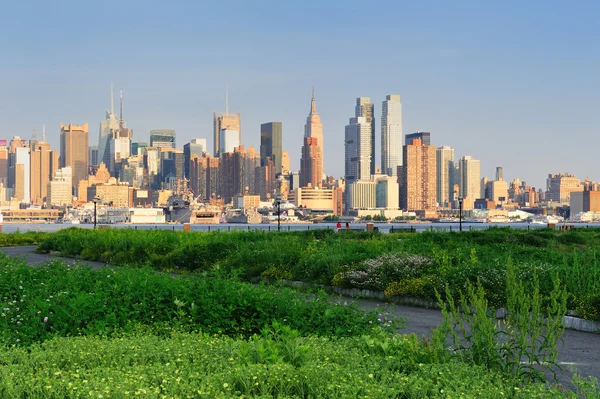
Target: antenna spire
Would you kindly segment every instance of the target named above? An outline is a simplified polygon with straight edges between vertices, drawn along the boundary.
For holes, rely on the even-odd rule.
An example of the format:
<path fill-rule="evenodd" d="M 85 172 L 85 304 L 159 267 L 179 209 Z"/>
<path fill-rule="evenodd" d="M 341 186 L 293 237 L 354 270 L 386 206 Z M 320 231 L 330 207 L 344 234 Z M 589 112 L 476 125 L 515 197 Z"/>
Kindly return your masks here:
<path fill-rule="evenodd" d="M 226 85 L 226 108 L 225 115 L 228 115 L 228 85 Z"/>
<path fill-rule="evenodd" d="M 113 83 L 111 80 L 110 96 L 110 100 L 111 106 L 110 111 L 111 109 L 111 114 L 115 115 L 114 114 L 114 107 L 113 90 Z"/>
<path fill-rule="evenodd" d="M 312 86 L 312 99 L 314 99 L 314 81 L 313 79 Z"/>
<path fill-rule="evenodd" d="M 123 123 L 123 92 L 121 88 L 120 91 L 120 110 L 119 125 L 120 129 L 122 129 L 124 124 Z"/>
<path fill-rule="evenodd" d="M 32 140 L 37 140 L 36 135 L 36 130 L 35 126 L 33 126 L 31 140 L 34 141 Z"/>
<path fill-rule="evenodd" d="M 42 135 L 42 142 L 46 142 L 46 133 L 45 124 L 43 124 Z"/>

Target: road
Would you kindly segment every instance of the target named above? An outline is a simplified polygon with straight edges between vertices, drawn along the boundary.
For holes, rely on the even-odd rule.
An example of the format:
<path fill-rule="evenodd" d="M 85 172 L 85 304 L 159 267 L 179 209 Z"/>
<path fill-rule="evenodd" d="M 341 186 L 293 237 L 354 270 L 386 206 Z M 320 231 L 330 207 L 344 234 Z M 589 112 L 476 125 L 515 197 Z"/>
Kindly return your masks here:
<path fill-rule="evenodd" d="M 570 369 L 574 367 L 584 376 L 592 376 L 600 379 L 600 334 L 589 333 L 571 330 L 566 330 L 562 340 L 559 344 L 559 354 L 558 361 L 563 370 L 559 375 L 559 381 L 566 386 L 570 386 L 571 373 Z M 438 326 L 442 320 L 442 316 L 439 310 L 422 308 L 393 304 L 388 304 L 377 301 L 358 299 L 351 300 L 364 310 L 376 310 L 395 317 L 400 317 L 406 319 L 406 327 L 401 330 L 402 333 L 414 333 L 418 335 L 429 335 L 432 329 Z M 99 262 L 80 261 L 69 258 L 58 258 L 54 255 L 34 253 L 36 246 L 24 246 L 22 247 L 2 247 L 0 250 L 10 256 L 25 257 L 28 263 L 32 266 L 40 265 L 53 259 L 59 259 L 68 264 L 73 264 L 77 262 L 88 265 L 95 269 L 108 266 Z"/>

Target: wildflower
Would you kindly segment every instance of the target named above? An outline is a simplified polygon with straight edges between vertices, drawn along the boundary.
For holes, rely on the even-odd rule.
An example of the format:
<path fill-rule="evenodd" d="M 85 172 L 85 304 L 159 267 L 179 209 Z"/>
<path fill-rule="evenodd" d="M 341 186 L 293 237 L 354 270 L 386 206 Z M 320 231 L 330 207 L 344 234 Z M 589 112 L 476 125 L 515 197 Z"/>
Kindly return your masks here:
<path fill-rule="evenodd" d="M 46 317 L 48 316 L 44 317 L 43 322 L 46 323 L 48 322 L 48 317 Z"/>
<path fill-rule="evenodd" d="M 223 386 L 225 388 L 226 388 L 230 385 L 228 383 L 224 383 Z"/>

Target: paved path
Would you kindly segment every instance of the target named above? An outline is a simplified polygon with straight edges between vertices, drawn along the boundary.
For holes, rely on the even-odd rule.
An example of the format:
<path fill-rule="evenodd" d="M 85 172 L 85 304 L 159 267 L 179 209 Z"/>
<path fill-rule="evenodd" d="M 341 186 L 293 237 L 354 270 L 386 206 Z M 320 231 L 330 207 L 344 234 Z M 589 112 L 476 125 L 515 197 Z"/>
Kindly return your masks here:
<path fill-rule="evenodd" d="M 569 368 L 576 367 L 583 376 L 593 376 L 600 379 L 600 334 L 589 333 L 570 330 L 566 330 L 559 348 L 559 363 L 564 369 L 559 377 L 562 384 L 569 386 L 571 375 Z M 398 317 L 406 318 L 406 326 L 400 332 L 409 333 L 415 333 L 419 335 L 428 335 L 432 329 L 438 326 L 442 320 L 441 312 L 437 310 L 392 304 L 387 304 L 376 301 L 359 299 L 352 299 L 361 308 L 367 310 L 377 310 Z M 58 257 L 48 254 L 38 254 L 34 252 L 37 246 L 24 246 L 22 247 L 0 247 L 0 250 L 10 256 L 25 257 L 30 265 L 36 266 Z M 108 266 L 99 262 L 80 261 L 70 258 L 58 258 L 68 264 L 80 263 L 86 264 L 95 269 Z"/>

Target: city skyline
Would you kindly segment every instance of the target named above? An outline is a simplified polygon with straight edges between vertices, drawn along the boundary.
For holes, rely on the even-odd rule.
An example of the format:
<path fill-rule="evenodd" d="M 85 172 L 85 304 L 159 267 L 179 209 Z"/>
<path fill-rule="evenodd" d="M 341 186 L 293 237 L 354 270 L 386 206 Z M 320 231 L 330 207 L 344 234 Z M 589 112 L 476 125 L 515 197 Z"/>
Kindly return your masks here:
<path fill-rule="evenodd" d="M 118 7 L 122 18 L 137 22 L 110 27 L 100 22 L 111 18 L 117 2 L 107 1 L 101 10 L 73 2 L 10 3 L 4 12 L 11 17 L 0 29 L 7 42 L 0 86 L 4 94 L 0 102 L 0 137 L 10 140 L 14 135 L 29 139 L 31 127 L 46 124 L 49 144 L 58 149 L 59 123 L 90 124 L 90 144 L 96 145 L 97 128 L 108 105 L 106 91 L 111 81 L 126 91 L 128 126 L 134 130 L 134 141 L 148 141 L 149 130 L 167 128 L 178 131 L 178 148 L 196 136 L 212 140 L 212 115 L 225 107 L 225 85 L 229 85 L 230 108 L 244 118 L 243 146 L 259 148 L 261 123 L 276 120 L 284 124 L 283 148 L 289 152 L 293 171 L 298 169 L 310 82 L 315 81 L 324 136 L 325 173 L 339 177 L 344 174 L 343 135 L 349 116 L 347 103 L 360 96 L 369 96 L 374 104 L 376 120 L 381 117 L 381 103 L 390 92 L 402 95 L 404 132 L 431 131 L 435 146 L 452 145 L 458 157 L 468 154 L 482 161 L 482 176 L 493 177 L 495 167 L 503 164 L 506 181 L 516 177 L 534 186 L 544 188 L 546 174 L 570 172 L 584 179 L 600 180 L 600 172 L 594 169 L 595 149 L 600 145 L 599 80 L 596 76 L 600 60 L 595 40 L 599 31 L 592 17 L 600 12 L 600 5 L 592 2 L 572 4 L 546 3 L 542 6 L 512 2 L 500 4 L 397 4 L 384 2 L 370 10 L 351 0 L 342 10 L 329 3 L 263 4 L 253 8 L 234 2 L 233 22 L 227 30 L 220 29 L 216 19 L 197 24 L 196 15 L 217 15 L 226 8 L 217 4 L 203 5 L 163 6 L 150 2 L 142 11 L 135 1 Z M 94 28 L 77 33 L 47 28 L 51 18 L 80 18 L 83 14 Z M 341 21 L 360 10 L 365 20 L 363 28 L 371 34 L 358 39 Z M 151 22 L 157 15 L 177 22 L 168 30 L 159 32 Z M 357 58 L 353 49 L 366 44 L 376 57 Z M 380 165 L 380 121 L 376 121 L 376 165 Z M 120 44 L 112 47 L 110 57 L 102 50 L 108 42 Z M 269 51 L 278 53 L 267 62 L 261 56 Z M 232 53 L 239 62 L 230 62 Z"/>

